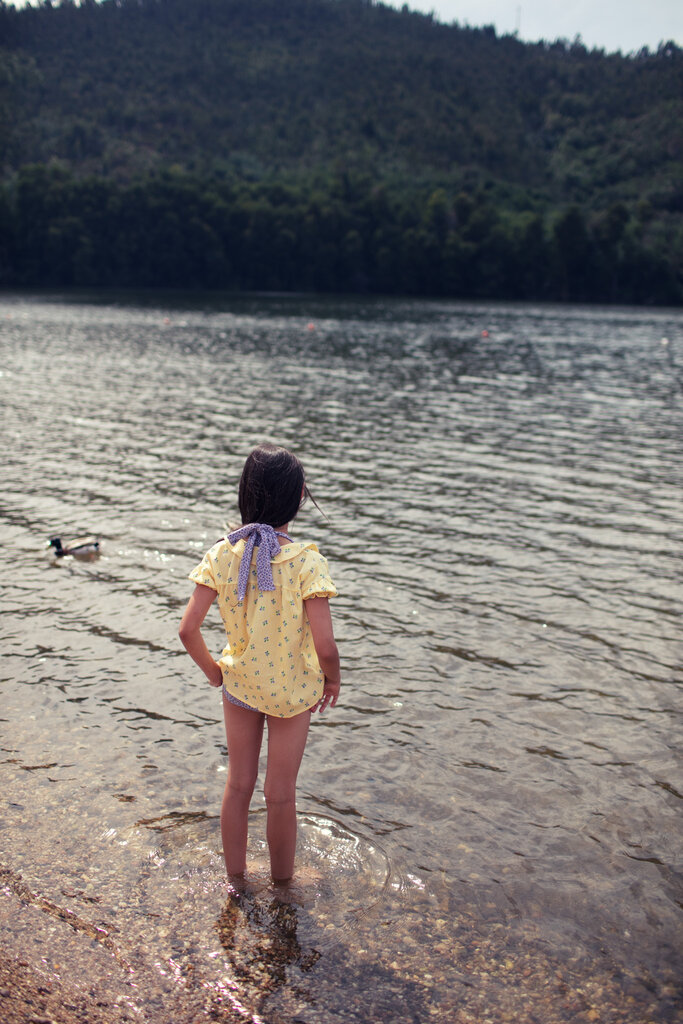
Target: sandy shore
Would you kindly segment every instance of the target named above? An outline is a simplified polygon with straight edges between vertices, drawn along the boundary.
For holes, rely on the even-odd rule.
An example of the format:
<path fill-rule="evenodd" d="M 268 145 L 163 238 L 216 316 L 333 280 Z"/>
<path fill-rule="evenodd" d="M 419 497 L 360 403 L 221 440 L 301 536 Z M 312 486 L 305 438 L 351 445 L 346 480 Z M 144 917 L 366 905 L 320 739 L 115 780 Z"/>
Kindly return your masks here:
<path fill-rule="evenodd" d="M 94 1004 L 82 994 L 43 976 L 25 960 L 12 957 L 0 949 L 0 1020 L 5 1024 L 102 1024 L 111 1024 L 127 1019 L 121 1015 L 121 1007 Z"/>
<path fill-rule="evenodd" d="M 48 977 L 24 958 L 12 956 L 0 948 L 0 1024 L 124 1024 L 128 1022 L 134 1024 L 198 1024 L 202 1021 L 219 1021 L 223 1024 L 244 1024 L 244 1017 L 220 1000 L 197 988 L 181 993 L 150 1012 L 135 1010 L 126 1011 L 126 1007 L 108 997 L 106 993 L 86 993 L 66 983 Z"/>

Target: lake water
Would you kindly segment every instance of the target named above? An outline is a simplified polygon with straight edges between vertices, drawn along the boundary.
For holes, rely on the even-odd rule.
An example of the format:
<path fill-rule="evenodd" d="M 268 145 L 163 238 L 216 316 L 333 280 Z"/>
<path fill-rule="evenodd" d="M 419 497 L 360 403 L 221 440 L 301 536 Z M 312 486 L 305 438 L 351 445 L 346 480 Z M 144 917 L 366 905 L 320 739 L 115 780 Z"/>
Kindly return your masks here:
<path fill-rule="evenodd" d="M 683 315 L 681 311 L 270 297 L 4 295 L 0 300 L 0 397 L 3 428 L 1 765 L 3 851 L 0 937 L 3 947 L 141 1021 L 390 1022 L 673 1022 L 680 1007 L 681 885 L 680 722 L 683 517 Z M 299 453 L 325 518 L 304 509 L 292 533 L 318 542 L 341 594 L 332 607 L 344 667 L 341 702 L 314 723 L 299 778 L 299 875 L 284 903 L 268 887 L 262 795 L 254 800 L 250 839 L 251 889 L 239 902 L 227 900 L 217 817 L 227 768 L 220 693 L 210 688 L 176 640 L 179 617 L 192 588 L 185 576 L 236 515 L 236 485 L 247 451 L 262 439 L 276 440 Z M 48 535 L 99 534 L 102 552 L 95 561 L 56 560 L 44 551 Z M 208 634 L 216 653 L 222 645 L 222 626 L 212 610 Z"/>

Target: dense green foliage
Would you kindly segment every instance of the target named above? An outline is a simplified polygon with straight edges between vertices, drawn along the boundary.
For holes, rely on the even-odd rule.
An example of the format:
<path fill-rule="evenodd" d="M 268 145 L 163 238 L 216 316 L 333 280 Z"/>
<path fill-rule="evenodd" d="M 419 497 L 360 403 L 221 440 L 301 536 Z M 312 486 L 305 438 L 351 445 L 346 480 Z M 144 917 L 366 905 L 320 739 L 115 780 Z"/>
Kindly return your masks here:
<path fill-rule="evenodd" d="M 429 17 L 360 0 L 88 0 L 16 10 L 0 1 L 0 282 L 7 284 L 121 284 L 283 289 L 362 290 L 464 296 L 676 302 L 683 300 L 683 52 L 671 43 L 629 58 L 585 49 L 580 43 L 528 44 L 484 30 L 441 25 Z"/>
<path fill-rule="evenodd" d="M 467 297 L 675 302 L 681 293 L 672 265 L 643 245 L 646 223 L 631 219 L 624 204 L 615 204 L 588 225 L 579 207 L 571 207 L 547 225 L 539 213 L 500 211 L 484 192 L 457 194 L 452 201 L 442 188 L 420 198 L 347 176 L 300 186 L 197 178 L 177 170 L 128 184 L 95 177 L 76 178 L 62 168 L 24 167 L 0 211 L 7 242 L 0 254 L 0 276 L 19 284 L 166 286 L 284 290 L 366 291 Z"/>

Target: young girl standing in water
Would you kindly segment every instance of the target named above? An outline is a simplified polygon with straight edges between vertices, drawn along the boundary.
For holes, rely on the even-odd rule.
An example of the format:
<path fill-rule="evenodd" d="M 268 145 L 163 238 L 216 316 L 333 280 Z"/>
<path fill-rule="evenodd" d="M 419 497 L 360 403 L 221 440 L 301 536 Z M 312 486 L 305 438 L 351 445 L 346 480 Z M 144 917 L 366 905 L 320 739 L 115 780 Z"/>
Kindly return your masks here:
<path fill-rule="evenodd" d="M 243 526 L 213 546 L 189 576 L 197 584 L 183 616 L 179 633 L 183 645 L 214 687 L 222 687 L 228 755 L 228 775 L 221 810 L 221 830 L 227 876 L 240 878 L 245 873 L 249 806 L 257 777 L 264 722 L 268 725 L 267 768 L 264 789 L 267 811 L 267 837 L 273 881 L 286 883 L 293 874 L 296 839 L 296 781 L 308 733 L 311 713 L 335 706 L 340 688 L 340 663 L 327 599 L 337 594 L 325 560 L 313 543 L 293 542 L 286 532 L 308 493 L 302 463 L 286 449 L 262 443 L 246 459 L 239 486 L 239 507 Z M 202 636 L 201 625 L 216 596 L 227 635 L 227 644 L 218 662 L 212 657 Z"/>

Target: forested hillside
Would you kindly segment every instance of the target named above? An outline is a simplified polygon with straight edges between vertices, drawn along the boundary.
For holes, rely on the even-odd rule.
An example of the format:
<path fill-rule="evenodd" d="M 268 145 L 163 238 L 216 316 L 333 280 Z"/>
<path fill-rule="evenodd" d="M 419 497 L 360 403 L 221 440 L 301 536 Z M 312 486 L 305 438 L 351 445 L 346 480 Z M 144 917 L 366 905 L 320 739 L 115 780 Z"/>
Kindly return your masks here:
<path fill-rule="evenodd" d="M 0 284 L 125 284 L 380 291 L 443 295 L 679 303 L 683 289 L 683 51 L 671 44 L 630 57 L 587 50 L 578 43 L 525 44 L 492 31 L 441 25 L 428 16 L 358 0 L 117 0 L 46 3 L 20 10 L 0 2 Z"/>

